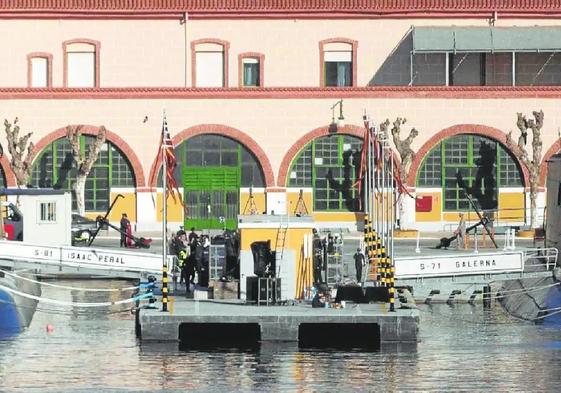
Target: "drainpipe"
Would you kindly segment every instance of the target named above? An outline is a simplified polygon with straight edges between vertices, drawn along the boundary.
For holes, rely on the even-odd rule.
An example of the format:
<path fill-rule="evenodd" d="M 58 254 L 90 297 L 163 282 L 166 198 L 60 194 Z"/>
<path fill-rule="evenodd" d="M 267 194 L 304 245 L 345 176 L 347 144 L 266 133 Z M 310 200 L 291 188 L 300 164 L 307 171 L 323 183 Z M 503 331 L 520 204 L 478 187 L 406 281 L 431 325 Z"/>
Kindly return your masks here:
<path fill-rule="evenodd" d="M 188 87 L 188 58 L 189 50 L 187 29 L 188 13 L 184 12 L 183 18 L 181 22 L 183 24 L 184 28 L 184 87 Z"/>

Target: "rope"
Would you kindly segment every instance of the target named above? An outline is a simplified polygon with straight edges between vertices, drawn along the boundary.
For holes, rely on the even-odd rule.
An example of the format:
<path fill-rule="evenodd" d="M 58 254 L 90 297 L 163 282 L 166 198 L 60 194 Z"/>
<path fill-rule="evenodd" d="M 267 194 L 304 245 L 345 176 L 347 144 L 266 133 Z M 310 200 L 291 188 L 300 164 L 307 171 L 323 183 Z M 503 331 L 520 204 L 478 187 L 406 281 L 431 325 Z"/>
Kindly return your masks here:
<path fill-rule="evenodd" d="M 58 285 L 45 282 L 39 281 L 26 277 L 18 275 L 2 269 L 0 269 L 1 272 L 7 275 L 27 281 L 39 284 L 56 288 L 67 289 L 88 292 L 117 292 L 128 291 L 138 289 L 143 285 L 121 288 L 83 288 L 67 286 Z"/>
<path fill-rule="evenodd" d="M 0 300 L 0 304 L 8 304 L 16 306 L 18 308 L 22 308 L 29 309 L 46 314 L 58 315 L 81 316 L 86 316 L 91 314 L 86 311 L 53 308 L 37 307 L 21 305 L 12 301 Z M 129 313 L 137 310 L 143 307 L 131 307 L 126 309 L 114 310 L 96 310 L 97 313 L 102 312 L 107 315 L 125 313 Z"/>
<path fill-rule="evenodd" d="M 44 298 L 22 292 L 0 285 L 0 289 L 2 289 L 10 293 L 18 295 L 25 298 L 49 304 L 64 305 L 64 306 L 79 307 L 89 308 L 92 307 L 104 307 L 129 303 L 152 297 L 153 295 L 152 293 L 148 293 L 136 296 L 132 298 L 117 301 L 109 302 L 89 303 L 83 302 L 69 302 L 52 299 Z"/>

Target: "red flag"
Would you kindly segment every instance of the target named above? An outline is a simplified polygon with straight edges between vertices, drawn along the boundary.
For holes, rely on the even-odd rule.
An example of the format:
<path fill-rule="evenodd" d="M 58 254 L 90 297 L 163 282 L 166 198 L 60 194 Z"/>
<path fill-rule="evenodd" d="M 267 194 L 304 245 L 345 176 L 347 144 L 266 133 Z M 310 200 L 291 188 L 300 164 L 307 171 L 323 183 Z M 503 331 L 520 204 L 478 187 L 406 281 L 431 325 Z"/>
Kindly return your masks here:
<path fill-rule="evenodd" d="M 176 203 L 178 198 L 183 207 L 185 206 L 179 192 L 177 183 L 174 176 L 174 172 L 177 165 L 177 161 L 174 150 L 174 146 L 168 130 L 166 117 L 164 116 L 162 127 L 162 134 L 160 147 L 163 151 L 163 158 L 166 162 L 166 175 L 167 191 Z"/>
<path fill-rule="evenodd" d="M 176 204 L 178 198 L 185 211 L 186 209 L 184 202 L 179 191 L 177 183 L 174 176 L 174 172 L 177 165 L 177 161 L 174 150 L 174 145 L 169 133 L 165 115 L 164 115 L 162 127 L 162 132 L 158 152 L 158 154 L 162 154 L 162 160 L 165 160 L 166 169 L 166 173 L 162 175 L 166 176 L 166 190 L 163 191 L 170 195 Z M 151 184 L 153 179 L 151 179 L 149 184 Z"/>

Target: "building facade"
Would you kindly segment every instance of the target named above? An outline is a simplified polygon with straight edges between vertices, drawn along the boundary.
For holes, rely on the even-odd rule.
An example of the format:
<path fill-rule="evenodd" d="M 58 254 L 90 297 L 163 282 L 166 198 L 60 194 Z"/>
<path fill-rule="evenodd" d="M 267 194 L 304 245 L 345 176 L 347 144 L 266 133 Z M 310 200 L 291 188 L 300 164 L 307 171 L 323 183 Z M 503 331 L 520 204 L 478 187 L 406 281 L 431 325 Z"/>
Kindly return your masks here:
<path fill-rule="evenodd" d="M 357 227 L 362 221 L 355 184 L 364 131 L 363 116 L 366 112 L 375 123 L 406 117 L 402 138 L 414 127 L 420 132 L 411 145 L 417 155 L 403 180 L 416 199 L 405 197 L 403 227 L 422 229 L 444 228 L 457 220 L 458 212 L 470 210 L 464 191 L 456 185 L 455 174 L 460 171 L 471 188 L 480 190 L 482 208 L 495 211 L 499 223 L 523 225 L 529 218 L 529 172 L 505 144 L 509 131 L 518 139 L 517 112 L 532 116 L 532 111 L 543 110 L 545 119 L 542 131 L 543 151 L 538 209 L 544 209 L 545 160 L 560 150 L 561 56 L 561 4 L 548 0 L 479 1 L 335 0 L 198 0 L 83 0 L 5 0 L 0 5 L 0 44 L 6 55 L 0 65 L 0 115 L 11 121 L 17 117 L 22 131 L 33 132 L 34 151 L 33 170 L 29 185 L 69 189 L 76 173 L 65 136 L 66 126 L 83 126 L 82 144 L 85 148 L 101 124 L 108 128 L 107 141 L 86 183 L 86 208 L 89 215 L 103 214 L 117 194 L 123 194 L 110 218 L 116 221 L 125 210 L 139 230 L 160 227 L 162 202 L 157 154 L 164 110 L 179 162 L 176 175 L 188 209 L 170 203 L 169 221 L 201 228 L 235 227 L 238 213 L 312 214 L 319 225 Z M 6 156 L 1 159 L 1 182 L 9 188 L 17 185 Z M 343 113 L 346 125 L 330 126 Z M 482 167 L 485 171 L 486 182 L 481 181 Z M 0 143 L 7 144 L 2 133 Z"/>

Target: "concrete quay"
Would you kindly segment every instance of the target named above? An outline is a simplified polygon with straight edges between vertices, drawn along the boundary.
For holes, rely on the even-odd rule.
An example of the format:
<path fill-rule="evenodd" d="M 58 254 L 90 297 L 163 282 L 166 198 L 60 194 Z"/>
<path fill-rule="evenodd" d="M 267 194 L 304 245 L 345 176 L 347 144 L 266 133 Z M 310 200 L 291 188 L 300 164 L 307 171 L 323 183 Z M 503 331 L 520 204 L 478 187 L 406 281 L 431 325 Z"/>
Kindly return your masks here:
<path fill-rule="evenodd" d="M 161 312 L 161 303 L 156 303 L 157 309 L 140 309 L 137 321 L 142 341 L 177 341 L 181 342 L 207 340 L 212 344 L 216 341 L 241 338 L 256 342 L 273 342 L 278 341 L 297 342 L 304 347 L 325 335 L 326 343 L 347 344 L 352 345 L 366 341 L 370 345 L 378 345 L 382 343 L 406 343 L 417 342 L 419 311 L 414 309 L 398 309 L 394 312 L 389 312 L 387 303 L 358 304 L 347 303 L 345 308 L 312 308 L 310 304 L 263 306 L 247 305 L 238 301 L 201 301 L 182 298 L 176 298 L 169 305 L 169 312 Z M 200 342 L 192 342 L 196 344 L 205 344 Z"/>

